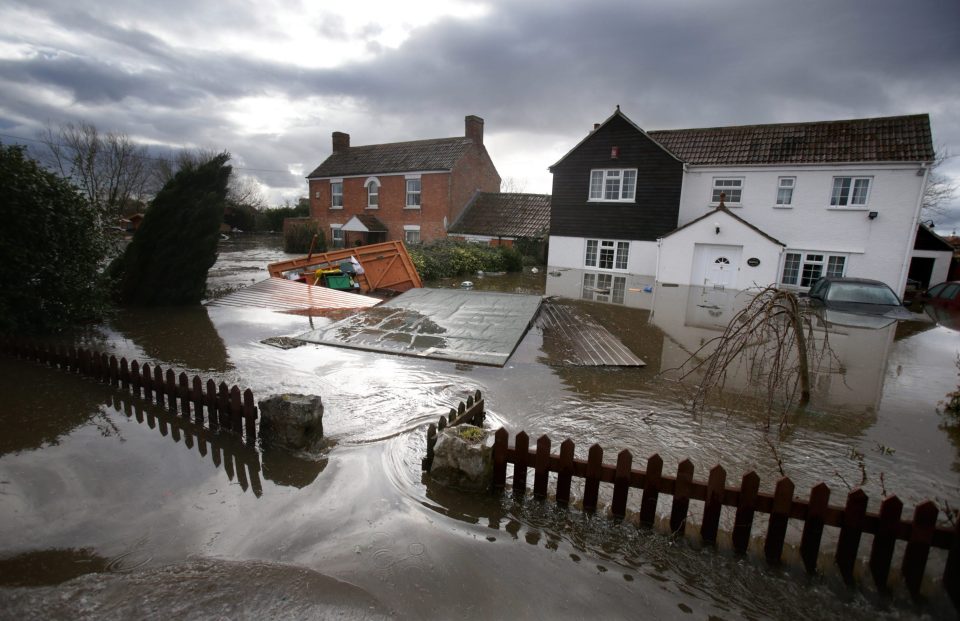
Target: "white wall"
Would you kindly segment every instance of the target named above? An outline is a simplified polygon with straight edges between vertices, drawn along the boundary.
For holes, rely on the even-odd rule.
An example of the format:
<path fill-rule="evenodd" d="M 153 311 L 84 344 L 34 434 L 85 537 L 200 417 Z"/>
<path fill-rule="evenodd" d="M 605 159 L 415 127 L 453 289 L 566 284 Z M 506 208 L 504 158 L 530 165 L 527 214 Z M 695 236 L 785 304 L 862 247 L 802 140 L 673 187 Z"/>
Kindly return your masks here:
<path fill-rule="evenodd" d="M 946 281 L 948 276 L 949 270 L 953 255 L 952 251 L 918 250 L 913 250 L 912 257 L 931 257 L 935 259 L 930 279 L 930 286 Z"/>
<path fill-rule="evenodd" d="M 596 268 L 585 268 L 584 263 L 586 244 L 586 238 L 556 236 L 549 236 L 549 250 L 547 263 L 551 267 L 596 270 Z M 630 245 L 629 249 L 627 270 L 600 270 L 600 271 L 618 274 L 652 275 L 656 273 L 657 250 L 657 243 L 652 241 L 618 240 L 619 241 L 629 241 Z"/>
<path fill-rule="evenodd" d="M 684 174 L 679 219 L 680 226 L 699 217 L 715 206 L 710 203 L 714 177 L 743 177 L 744 181 L 741 206 L 729 206 L 734 213 L 787 245 L 788 250 L 820 251 L 847 254 L 846 275 L 880 279 L 902 293 L 919 215 L 919 200 L 926 178 L 918 164 L 869 165 L 723 168 L 689 166 Z M 837 208 L 829 206 L 834 176 L 872 176 L 868 202 L 865 208 Z M 779 176 L 796 176 L 792 208 L 775 208 Z M 879 214 L 873 221 L 867 217 L 872 210 Z"/>
<path fill-rule="evenodd" d="M 685 285 L 703 285 L 691 282 L 691 277 L 694 271 L 695 245 L 700 244 L 735 246 L 742 247 L 739 269 L 735 289 L 744 289 L 756 286 L 764 286 L 776 282 L 779 273 L 782 247 L 725 213 L 717 212 L 716 214 L 662 239 L 661 243 L 657 282 Z M 752 257 L 761 260 L 757 267 L 749 267 L 746 261 Z M 716 224 L 720 224 L 720 234 L 716 233 Z"/>

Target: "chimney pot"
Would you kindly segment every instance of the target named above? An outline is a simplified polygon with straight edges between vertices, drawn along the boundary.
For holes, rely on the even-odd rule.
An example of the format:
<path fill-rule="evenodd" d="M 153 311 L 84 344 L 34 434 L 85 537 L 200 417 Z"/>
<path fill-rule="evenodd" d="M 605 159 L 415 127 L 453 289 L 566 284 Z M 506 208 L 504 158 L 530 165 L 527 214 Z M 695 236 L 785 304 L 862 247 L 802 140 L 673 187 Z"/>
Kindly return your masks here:
<path fill-rule="evenodd" d="M 475 144 L 479 145 L 483 145 L 483 136 L 484 120 L 480 117 L 473 115 L 469 115 L 465 117 L 465 137 L 472 139 Z"/>
<path fill-rule="evenodd" d="M 332 133 L 332 151 L 335 153 L 348 150 L 350 146 L 350 138 L 349 134 L 337 131 Z"/>

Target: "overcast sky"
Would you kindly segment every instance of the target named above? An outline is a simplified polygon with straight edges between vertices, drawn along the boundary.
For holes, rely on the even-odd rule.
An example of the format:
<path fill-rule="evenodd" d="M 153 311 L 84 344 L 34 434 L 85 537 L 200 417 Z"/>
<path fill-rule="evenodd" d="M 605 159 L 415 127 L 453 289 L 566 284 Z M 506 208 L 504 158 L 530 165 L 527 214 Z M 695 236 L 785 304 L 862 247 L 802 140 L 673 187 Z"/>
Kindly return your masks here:
<path fill-rule="evenodd" d="M 644 130 L 930 113 L 935 145 L 957 156 L 941 169 L 960 185 L 960 0 L 789 0 L 697 0 L 469 1 L 413 2 L 352 0 L 341 2 L 262 0 L 128 0 L 5 0 L 0 6 L 0 142 L 34 137 L 47 122 L 90 121 L 102 130 L 119 130 L 146 144 L 231 151 L 234 165 L 261 182 L 272 204 L 307 194 L 305 176 L 329 155 L 331 131 L 347 131 L 354 145 L 462 135 L 464 115 L 475 114 L 485 119 L 485 143 L 500 173 L 523 191 L 550 193 L 552 176 L 545 170 L 619 105 Z M 960 196 L 956 197 L 949 216 L 933 216 L 940 233 L 960 228 Z"/>

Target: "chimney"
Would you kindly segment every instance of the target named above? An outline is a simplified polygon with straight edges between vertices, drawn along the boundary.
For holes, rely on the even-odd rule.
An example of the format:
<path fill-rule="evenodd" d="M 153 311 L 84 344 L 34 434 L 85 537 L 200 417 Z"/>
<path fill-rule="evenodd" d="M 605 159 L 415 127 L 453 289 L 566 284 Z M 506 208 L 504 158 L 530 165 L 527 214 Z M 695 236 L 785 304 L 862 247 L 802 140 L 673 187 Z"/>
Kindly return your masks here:
<path fill-rule="evenodd" d="M 332 133 L 332 147 L 333 153 L 336 153 L 348 150 L 350 146 L 350 138 L 349 134 L 337 131 Z"/>
<path fill-rule="evenodd" d="M 601 124 L 599 123 L 594 123 L 593 126 L 593 131 L 595 131 L 599 128 Z"/>
<path fill-rule="evenodd" d="M 473 140 L 474 143 L 478 145 L 483 145 L 483 134 L 484 120 L 478 116 L 472 115 L 465 116 L 465 136 Z"/>

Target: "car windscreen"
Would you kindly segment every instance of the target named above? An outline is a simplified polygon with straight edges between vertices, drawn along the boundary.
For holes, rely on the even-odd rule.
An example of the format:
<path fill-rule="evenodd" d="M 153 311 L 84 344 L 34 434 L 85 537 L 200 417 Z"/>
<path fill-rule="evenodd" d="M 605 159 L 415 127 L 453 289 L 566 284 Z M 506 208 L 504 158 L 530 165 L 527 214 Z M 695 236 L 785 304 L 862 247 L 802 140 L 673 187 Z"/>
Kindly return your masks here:
<path fill-rule="evenodd" d="M 832 302 L 847 302 L 890 305 L 899 305 L 900 303 L 897 297 L 889 287 L 880 284 L 833 282 L 827 291 L 826 300 Z"/>

